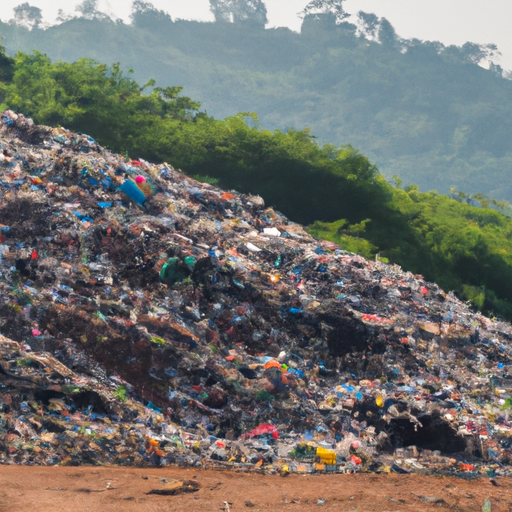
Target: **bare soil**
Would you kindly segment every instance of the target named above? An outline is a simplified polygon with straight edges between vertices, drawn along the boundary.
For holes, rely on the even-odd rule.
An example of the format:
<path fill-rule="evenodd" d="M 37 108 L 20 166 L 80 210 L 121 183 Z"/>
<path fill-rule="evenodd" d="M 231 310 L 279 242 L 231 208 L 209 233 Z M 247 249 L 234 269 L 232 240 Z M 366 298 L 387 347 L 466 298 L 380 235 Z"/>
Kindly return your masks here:
<path fill-rule="evenodd" d="M 497 478 L 492 485 L 491 479 L 465 480 L 460 478 L 388 474 L 363 474 L 303 476 L 292 474 L 286 477 L 207 470 L 194 470 L 174 468 L 156 469 L 143 469 L 104 467 L 44 467 L 0 466 L 0 512 L 101 511 L 143 512 L 176 511 L 240 511 L 307 512 L 311 511 L 378 512 L 398 512 L 449 509 L 459 511 L 481 511 L 486 500 L 491 499 L 492 512 L 512 511 L 512 479 Z M 195 492 L 173 495 L 147 494 L 156 489 L 170 489 L 180 485 L 175 480 L 195 481 L 201 487 Z"/>

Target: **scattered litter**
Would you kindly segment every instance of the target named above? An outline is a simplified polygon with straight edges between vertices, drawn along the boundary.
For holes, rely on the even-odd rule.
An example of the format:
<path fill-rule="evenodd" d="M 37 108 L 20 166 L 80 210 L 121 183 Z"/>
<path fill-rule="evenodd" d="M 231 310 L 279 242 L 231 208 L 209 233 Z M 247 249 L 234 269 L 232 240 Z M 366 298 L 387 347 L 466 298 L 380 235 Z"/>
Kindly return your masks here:
<path fill-rule="evenodd" d="M 188 178 L 167 164 L 156 165 L 112 154 L 86 135 L 35 125 L 23 116 L 4 110 L 0 127 L 0 284 L 0 463 L 40 465 L 122 465 L 156 467 L 178 465 L 281 475 L 370 471 L 405 474 L 417 471 L 457 475 L 464 478 L 510 476 L 512 425 L 512 326 L 472 311 L 455 296 L 395 265 L 368 261 L 329 242 L 316 241 L 298 226 L 254 196 L 223 191 Z M 153 495 L 197 491 L 189 481 L 162 482 Z M 105 492 L 108 488 L 82 492 Z"/>

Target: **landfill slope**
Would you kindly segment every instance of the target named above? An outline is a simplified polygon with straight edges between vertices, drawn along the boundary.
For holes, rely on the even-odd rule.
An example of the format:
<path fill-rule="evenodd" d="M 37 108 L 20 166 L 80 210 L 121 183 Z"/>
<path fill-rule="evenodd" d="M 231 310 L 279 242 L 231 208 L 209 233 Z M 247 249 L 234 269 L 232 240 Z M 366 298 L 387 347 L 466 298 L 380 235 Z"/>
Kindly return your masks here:
<path fill-rule="evenodd" d="M 510 395 L 511 325 L 476 314 L 451 294 L 396 266 L 368 261 L 329 242 L 315 240 L 301 227 L 267 206 L 260 197 L 223 191 L 187 177 L 167 164 L 155 165 L 112 154 L 86 135 L 42 126 L 10 111 L 4 111 L 0 125 L 0 463 L 51 465 L 55 464 L 182 465 L 287 473 L 376 471 L 401 473 L 415 471 L 508 474 L 511 455 Z"/>

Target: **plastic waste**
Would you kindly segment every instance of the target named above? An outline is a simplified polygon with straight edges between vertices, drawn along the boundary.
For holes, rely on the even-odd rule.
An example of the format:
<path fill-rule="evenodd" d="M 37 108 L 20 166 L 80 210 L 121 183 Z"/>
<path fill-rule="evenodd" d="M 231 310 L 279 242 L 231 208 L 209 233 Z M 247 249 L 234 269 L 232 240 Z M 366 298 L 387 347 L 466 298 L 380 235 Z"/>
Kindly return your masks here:
<path fill-rule="evenodd" d="M 146 197 L 142 191 L 138 188 L 136 184 L 129 180 L 128 180 L 123 183 L 119 189 L 139 205 L 143 206 L 146 200 Z"/>
<path fill-rule="evenodd" d="M 247 249 L 252 252 L 261 252 L 261 249 L 256 246 L 250 242 L 249 241 L 246 245 Z"/>
<path fill-rule="evenodd" d="M 168 259 L 166 263 L 162 267 L 160 273 L 160 278 L 163 282 L 171 284 L 182 280 L 186 277 L 179 267 L 180 260 L 176 256 Z"/>
<path fill-rule="evenodd" d="M 271 435 L 273 439 L 277 440 L 279 437 L 279 433 L 275 426 L 271 424 L 261 424 L 249 433 L 242 436 L 246 438 L 251 438 L 262 435 L 269 434 Z"/>
<path fill-rule="evenodd" d="M 337 460 L 337 455 L 335 451 L 331 449 L 327 449 L 321 446 L 319 446 L 316 453 L 317 455 L 320 459 L 322 463 L 329 465 L 335 465 Z"/>
<path fill-rule="evenodd" d="M 23 116 L 7 115 L 10 126 L 0 125 L 0 209 L 0 332 L 19 335 L 20 343 L 0 336 L 0 382 L 0 441 L 0 463 L 45 464 L 207 465 L 278 473 L 284 465 L 292 472 L 374 470 L 404 474 L 412 471 L 458 473 L 463 477 L 511 475 L 510 457 L 512 385 L 508 370 L 512 367 L 512 326 L 500 320 L 484 318 L 449 293 L 396 266 L 366 260 L 331 243 L 311 239 L 305 230 L 263 204 L 260 199 L 201 184 L 172 169 L 170 165 L 154 166 L 142 160 L 129 160 L 102 149 L 89 137 L 64 130 L 30 126 Z M 31 145 L 27 129 L 40 132 L 42 145 Z M 143 212 L 127 203 L 129 199 L 148 207 Z M 469 451 L 474 454 L 469 464 L 462 457 Z M 240 428 L 246 433 L 234 441 Z"/>
<path fill-rule="evenodd" d="M 281 232 L 276 228 L 264 228 L 263 230 L 263 234 L 268 236 L 279 237 L 281 236 Z"/>

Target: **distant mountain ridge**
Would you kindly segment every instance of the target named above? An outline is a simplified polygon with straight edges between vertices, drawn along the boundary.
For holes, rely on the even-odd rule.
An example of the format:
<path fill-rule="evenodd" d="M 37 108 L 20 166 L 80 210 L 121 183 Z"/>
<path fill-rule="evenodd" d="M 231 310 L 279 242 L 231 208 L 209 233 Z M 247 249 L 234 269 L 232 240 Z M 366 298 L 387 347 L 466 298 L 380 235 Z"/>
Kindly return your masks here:
<path fill-rule="evenodd" d="M 306 15 L 300 35 L 285 28 L 269 29 L 250 23 L 202 23 L 149 14 L 141 14 L 131 26 L 105 19 L 73 19 L 45 30 L 31 30 L 8 23 L 0 23 L 0 36 L 10 52 L 39 50 L 54 59 L 73 61 L 85 56 L 109 63 L 119 62 L 136 70 L 134 76 L 140 83 L 154 77 L 159 85 L 183 85 L 188 96 L 198 99 L 208 114 L 221 118 L 242 111 L 257 112 L 262 126 L 269 129 L 292 127 L 298 129 L 309 126 L 313 134 L 325 142 L 352 144 L 375 162 L 386 177 L 399 176 L 404 183 L 417 183 L 422 191 L 433 189 L 447 194 L 451 187 L 470 193 L 481 192 L 500 199 L 512 200 L 512 187 L 509 178 L 512 167 L 512 82 L 506 79 L 498 65 L 487 70 L 476 65 L 481 58 L 492 58 L 493 48 L 469 44 L 459 47 L 445 47 L 439 43 L 399 39 L 389 22 L 368 14 L 359 19 L 375 42 L 361 36 L 356 26 L 345 22 L 337 24 L 334 15 Z"/>

